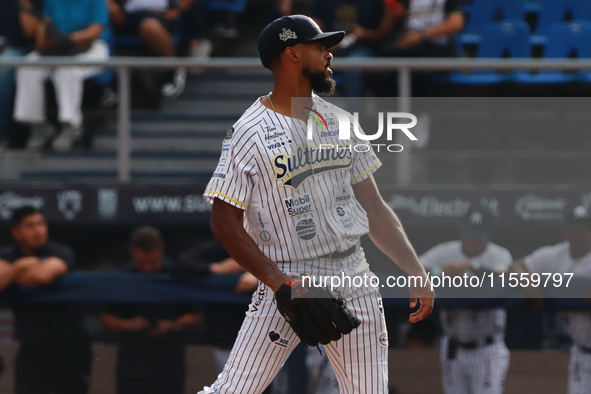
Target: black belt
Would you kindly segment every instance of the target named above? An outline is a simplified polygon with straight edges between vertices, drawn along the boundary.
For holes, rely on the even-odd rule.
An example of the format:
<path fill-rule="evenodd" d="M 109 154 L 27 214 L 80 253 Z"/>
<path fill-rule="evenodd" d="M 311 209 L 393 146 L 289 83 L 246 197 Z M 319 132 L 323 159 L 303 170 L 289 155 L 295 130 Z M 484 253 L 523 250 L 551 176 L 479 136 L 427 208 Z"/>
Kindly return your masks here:
<path fill-rule="evenodd" d="M 580 350 L 585 353 L 590 354 L 591 354 L 591 347 L 577 346 L 579 349 Z"/>
<path fill-rule="evenodd" d="M 495 338 L 492 336 L 488 336 L 484 338 L 484 341 L 465 342 L 461 342 L 454 338 L 450 338 L 448 342 L 447 351 L 447 358 L 451 360 L 455 358 L 457 353 L 457 349 L 459 348 L 467 350 L 474 350 L 481 347 L 485 346 L 489 346 L 495 342 Z"/>
<path fill-rule="evenodd" d="M 342 252 L 335 252 L 331 253 L 321 256 L 318 257 L 320 258 L 335 259 L 341 259 L 349 256 L 355 253 L 359 248 L 359 243 L 347 250 Z"/>

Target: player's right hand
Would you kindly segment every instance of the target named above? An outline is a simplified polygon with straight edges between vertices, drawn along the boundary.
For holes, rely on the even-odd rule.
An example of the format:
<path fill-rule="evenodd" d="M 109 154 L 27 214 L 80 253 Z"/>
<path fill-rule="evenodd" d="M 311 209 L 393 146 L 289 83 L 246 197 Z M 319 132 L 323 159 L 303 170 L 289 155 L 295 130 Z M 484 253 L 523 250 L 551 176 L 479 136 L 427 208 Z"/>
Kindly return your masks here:
<path fill-rule="evenodd" d="M 295 333 L 307 346 L 316 346 L 320 343 L 325 345 L 341 338 L 342 334 L 348 334 L 360 325 L 361 321 L 349 311 L 344 301 L 334 293 L 325 288 L 319 287 L 303 287 L 300 279 L 292 279 L 281 285 L 275 293 L 275 299 L 279 311 L 288 322 Z"/>

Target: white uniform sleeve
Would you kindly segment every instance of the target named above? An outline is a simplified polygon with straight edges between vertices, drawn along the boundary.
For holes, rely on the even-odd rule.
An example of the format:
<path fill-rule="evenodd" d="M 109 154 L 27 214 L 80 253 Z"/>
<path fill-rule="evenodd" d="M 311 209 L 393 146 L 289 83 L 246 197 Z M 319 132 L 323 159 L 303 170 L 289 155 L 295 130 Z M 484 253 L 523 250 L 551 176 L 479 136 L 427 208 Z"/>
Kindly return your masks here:
<path fill-rule="evenodd" d="M 506 248 L 496 245 L 490 245 L 485 256 L 480 260 L 476 259 L 482 266 L 482 267 L 488 271 L 499 272 L 506 272 L 512 263 L 513 259 L 510 253 Z"/>
<path fill-rule="evenodd" d="M 357 137 L 352 128 L 351 133 L 351 141 L 355 148 L 353 152 L 351 175 L 351 183 L 354 184 L 358 183 L 368 178 L 383 165 L 374 152 L 370 141 L 363 140 Z M 369 147 L 369 150 L 365 147 Z"/>
<path fill-rule="evenodd" d="M 437 267 L 442 267 L 446 263 L 448 263 L 447 258 L 448 254 L 446 251 L 447 247 L 446 243 L 442 243 L 434 246 L 419 257 L 420 261 L 424 266 L 426 270 L 431 270 Z"/>
<path fill-rule="evenodd" d="M 211 203 L 217 198 L 241 209 L 246 209 L 249 203 L 254 184 L 253 178 L 257 172 L 257 162 L 252 145 L 252 139 L 249 139 L 247 134 L 242 133 L 241 135 L 234 135 L 230 139 L 224 140 L 222 151 L 218 165 L 207 186 L 203 196 L 205 200 Z"/>
<path fill-rule="evenodd" d="M 536 250 L 529 255 L 524 258 L 524 264 L 529 272 L 532 273 L 553 272 L 552 271 L 548 271 L 547 262 L 551 249 L 549 245 Z"/>

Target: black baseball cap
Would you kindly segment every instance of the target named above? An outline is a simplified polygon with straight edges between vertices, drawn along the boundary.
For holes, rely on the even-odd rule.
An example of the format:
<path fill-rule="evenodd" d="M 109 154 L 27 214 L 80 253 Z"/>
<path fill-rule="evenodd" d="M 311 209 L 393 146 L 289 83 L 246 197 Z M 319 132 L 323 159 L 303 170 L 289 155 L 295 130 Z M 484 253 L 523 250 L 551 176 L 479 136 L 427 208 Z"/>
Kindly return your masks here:
<path fill-rule="evenodd" d="M 591 229 L 591 217 L 587 208 L 581 205 L 573 206 L 567 208 L 564 213 L 564 225 L 569 228 L 573 228 L 581 226 L 584 226 Z"/>
<path fill-rule="evenodd" d="M 263 65 L 268 68 L 270 60 L 280 54 L 288 47 L 302 43 L 323 40 L 327 48 L 335 46 L 345 37 L 345 31 L 323 32 L 313 19 L 304 15 L 290 15 L 276 19 L 265 28 L 260 35 L 258 41 L 258 50 L 259 56 Z"/>
<path fill-rule="evenodd" d="M 463 234 L 475 239 L 483 241 L 487 240 L 493 228 L 493 221 L 494 219 L 490 210 L 486 206 L 479 204 L 471 205 L 465 215 L 462 222 L 461 229 Z"/>

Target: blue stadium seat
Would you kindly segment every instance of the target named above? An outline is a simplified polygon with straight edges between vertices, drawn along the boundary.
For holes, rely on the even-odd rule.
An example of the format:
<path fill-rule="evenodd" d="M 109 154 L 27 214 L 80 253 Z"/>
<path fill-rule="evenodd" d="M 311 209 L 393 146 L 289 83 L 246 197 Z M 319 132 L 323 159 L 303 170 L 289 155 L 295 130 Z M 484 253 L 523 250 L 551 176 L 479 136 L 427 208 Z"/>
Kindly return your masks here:
<path fill-rule="evenodd" d="M 542 8 L 542 4 L 541 0 L 526 0 L 524 5 L 526 13 L 533 14 L 539 14 Z"/>
<path fill-rule="evenodd" d="M 529 25 L 525 22 L 521 20 L 507 20 L 507 21 L 485 25 L 482 31 L 482 39 L 477 53 L 477 57 L 482 58 L 501 58 L 505 57 L 518 58 L 529 58 L 531 54 L 531 47 L 529 39 L 530 32 Z M 510 73 L 500 73 L 492 71 L 476 71 L 469 74 L 461 73 L 452 73 L 449 77 L 449 82 L 457 84 L 470 85 L 487 85 L 496 84 L 508 81 L 512 78 Z"/>
<path fill-rule="evenodd" d="M 591 0 L 543 0 L 537 24 L 535 29 L 535 33 L 531 36 L 532 45 L 539 46 L 545 46 L 548 42 L 548 35 L 551 29 L 556 23 L 560 23 L 565 21 L 569 12 L 572 20 L 591 20 Z"/>
<path fill-rule="evenodd" d="M 464 33 L 460 35 L 460 44 L 478 44 L 481 40 L 481 30 L 485 24 L 505 20 L 523 20 L 525 17 L 525 7 L 524 0 L 475 0 L 470 8 L 470 12 L 467 25 Z"/>
<path fill-rule="evenodd" d="M 100 73 L 90 78 L 90 80 L 102 87 L 106 87 L 111 85 L 114 79 L 114 69 L 107 68 Z M 112 26 L 109 25 L 107 29 L 108 29 L 108 36 L 107 43 L 109 47 L 109 55 L 111 58 L 114 54 L 114 32 Z"/>
<path fill-rule="evenodd" d="M 553 26 L 548 35 L 548 42 L 545 49 L 544 58 L 548 59 L 559 58 L 569 58 L 575 54 L 577 58 L 591 58 L 591 22 L 587 21 L 574 21 L 570 23 L 561 23 Z M 514 77 L 515 82 L 523 84 L 561 84 L 571 82 L 580 77 L 575 73 L 568 73 L 560 71 L 543 71 L 538 73 L 520 72 L 516 73 Z"/>
<path fill-rule="evenodd" d="M 209 10 L 219 10 L 231 12 L 237 14 L 243 13 L 246 8 L 247 0 L 213 0 L 208 3 L 207 6 Z"/>
<path fill-rule="evenodd" d="M 542 0 L 524 0 L 524 5 L 523 3 L 524 9 L 526 14 L 537 14 L 541 11 L 542 7 Z M 465 15 L 469 17 L 471 14 L 473 9 L 473 5 L 471 0 L 466 0 L 466 3 L 462 5 L 462 10 Z"/>

